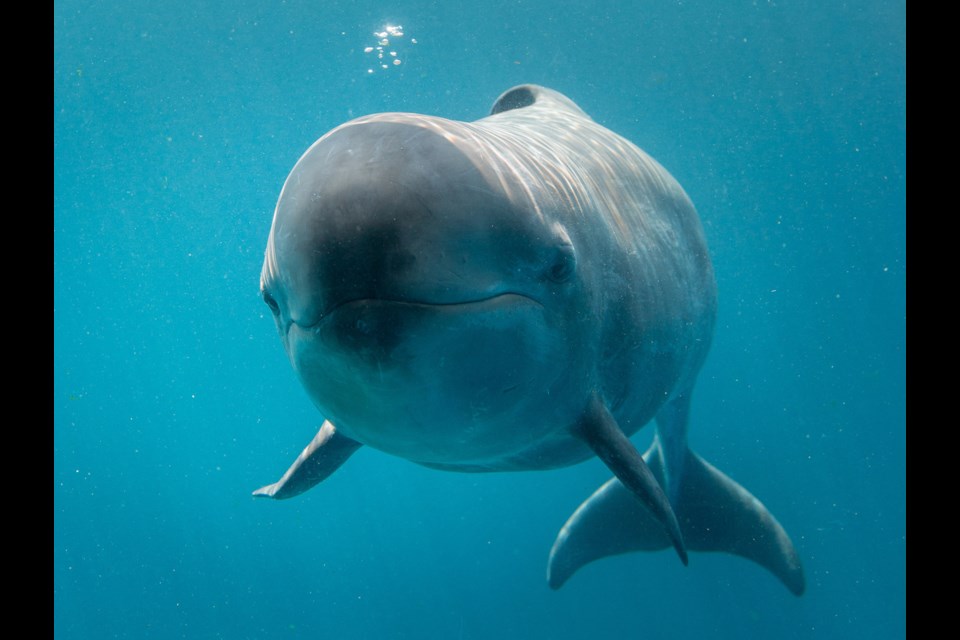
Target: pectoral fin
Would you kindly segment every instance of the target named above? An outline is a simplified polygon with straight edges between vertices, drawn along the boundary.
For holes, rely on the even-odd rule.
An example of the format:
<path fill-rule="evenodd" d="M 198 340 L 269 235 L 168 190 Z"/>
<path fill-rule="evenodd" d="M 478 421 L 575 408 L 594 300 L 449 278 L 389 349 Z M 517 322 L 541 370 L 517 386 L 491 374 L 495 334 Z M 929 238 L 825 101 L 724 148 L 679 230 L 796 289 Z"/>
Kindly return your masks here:
<path fill-rule="evenodd" d="M 688 563 L 687 552 L 677 519 L 666 495 L 640 453 L 622 431 L 614 418 L 596 394 L 591 400 L 586 411 L 574 429 L 575 434 L 582 438 L 630 492 L 635 495 L 664 530 L 684 565 Z"/>
<path fill-rule="evenodd" d="M 325 479 L 338 469 L 362 444 L 338 433 L 332 423 L 325 421 L 314 438 L 277 482 L 263 487 L 253 492 L 253 497 L 267 497 L 277 499 L 286 499 L 303 493 Z"/>

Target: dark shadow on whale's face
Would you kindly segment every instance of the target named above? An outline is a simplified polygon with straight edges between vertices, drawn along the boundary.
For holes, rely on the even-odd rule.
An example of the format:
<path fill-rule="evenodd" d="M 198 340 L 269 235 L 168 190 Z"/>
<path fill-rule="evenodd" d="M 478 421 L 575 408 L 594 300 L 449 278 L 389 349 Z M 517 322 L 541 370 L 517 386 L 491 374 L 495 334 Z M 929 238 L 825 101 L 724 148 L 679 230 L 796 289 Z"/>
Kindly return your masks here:
<path fill-rule="evenodd" d="M 474 301 L 509 292 L 538 299 L 550 291 L 551 285 L 571 278 L 576 256 L 565 231 L 522 209 L 533 204 L 512 202 L 476 169 L 473 161 L 459 148 L 432 130 L 403 123 L 372 121 L 339 129 L 322 139 L 304 155 L 286 182 L 278 205 L 270 249 L 276 260 L 265 265 L 261 289 L 279 303 L 283 295 L 293 322 L 307 327 L 342 303 L 365 298 L 444 304 Z"/>

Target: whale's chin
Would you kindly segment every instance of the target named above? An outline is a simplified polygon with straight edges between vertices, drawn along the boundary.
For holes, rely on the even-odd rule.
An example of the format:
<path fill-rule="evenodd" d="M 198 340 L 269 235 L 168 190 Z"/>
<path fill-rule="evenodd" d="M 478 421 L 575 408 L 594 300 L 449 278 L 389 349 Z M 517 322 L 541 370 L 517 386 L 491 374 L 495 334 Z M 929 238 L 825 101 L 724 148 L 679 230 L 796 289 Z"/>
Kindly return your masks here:
<path fill-rule="evenodd" d="M 295 369 L 319 411 L 345 435 L 357 441 L 392 454 L 424 463 L 458 463 L 484 461 L 522 451 L 543 434 L 537 426 L 562 427 L 561 421 L 543 421 L 543 413 L 563 404 L 550 394 L 564 370 L 566 342 L 542 304 L 528 297 L 510 293 L 470 302 L 434 304 L 376 299 L 355 300 L 338 306 L 319 323 L 309 328 L 292 327 L 287 343 Z"/>

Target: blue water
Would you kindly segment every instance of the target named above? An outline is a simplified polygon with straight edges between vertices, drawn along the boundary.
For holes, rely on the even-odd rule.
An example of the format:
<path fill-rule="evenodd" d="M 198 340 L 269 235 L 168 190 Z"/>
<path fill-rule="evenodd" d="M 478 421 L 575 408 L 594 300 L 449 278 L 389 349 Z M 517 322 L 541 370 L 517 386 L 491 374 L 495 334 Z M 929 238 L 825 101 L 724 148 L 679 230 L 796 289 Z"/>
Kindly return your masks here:
<path fill-rule="evenodd" d="M 783 1 L 586 2 L 500 1 L 478 3 L 330 1 L 86 2 L 63 0 L 54 4 L 54 418 L 54 628 L 57 639 L 152 638 L 228 639 L 753 638 L 904 638 L 905 632 L 905 2 L 884 0 L 819 3 Z M 321 423 L 294 375 L 257 287 L 274 204 L 287 171 L 316 137 L 349 118 L 379 111 L 412 111 L 472 121 L 483 116 L 503 89 L 532 81 L 564 92 L 601 123 L 636 142 L 674 173 L 699 209 L 711 248 L 721 297 L 716 337 L 694 398 L 690 439 L 695 450 L 758 495 L 793 536 L 807 572 L 807 594 L 797 599 L 764 571 L 737 557 L 695 554 L 684 569 L 672 551 L 607 558 L 583 569 L 559 592 L 545 586 L 546 555 L 569 513 L 610 474 L 598 460 L 551 472 L 476 475 L 439 472 L 365 448 L 326 482 L 293 501 L 254 501 L 250 490 L 278 478 Z M 374 33 L 387 24 L 403 24 L 402 63 L 369 73 Z M 633 438 L 642 449 L 653 431 L 647 427 Z"/>

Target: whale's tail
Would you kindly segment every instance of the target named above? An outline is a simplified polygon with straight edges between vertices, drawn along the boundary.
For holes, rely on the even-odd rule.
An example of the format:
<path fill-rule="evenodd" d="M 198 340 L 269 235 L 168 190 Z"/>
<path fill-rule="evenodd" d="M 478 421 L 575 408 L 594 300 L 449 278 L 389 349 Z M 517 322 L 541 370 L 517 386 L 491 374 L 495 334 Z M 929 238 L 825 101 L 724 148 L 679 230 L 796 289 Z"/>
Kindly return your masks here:
<path fill-rule="evenodd" d="M 666 464 L 659 436 L 643 457 L 662 487 L 668 487 L 666 475 L 671 476 L 669 496 L 687 548 L 694 551 L 718 551 L 738 555 L 753 561 L 770 571 L 796 596 L 803 595 L 805 580 L 798 554 L 785 530 L 763 504 L 741 486 L 688 449 L 684 440 L 682 453 L 674 464 Z M 651 551 L 672 547 L 663 527 L 615 477 L 603 485 L 576 510 L 560 531 L 550 553 L 547 575 L 550 587 L 557 590 L 581 567 L 599 558 L 635 551 Z"/>

